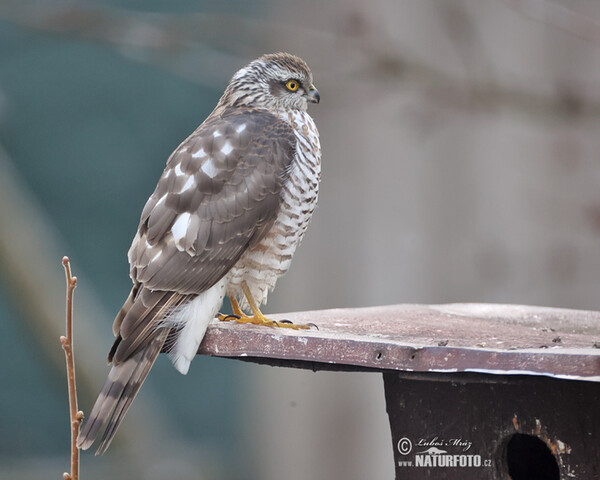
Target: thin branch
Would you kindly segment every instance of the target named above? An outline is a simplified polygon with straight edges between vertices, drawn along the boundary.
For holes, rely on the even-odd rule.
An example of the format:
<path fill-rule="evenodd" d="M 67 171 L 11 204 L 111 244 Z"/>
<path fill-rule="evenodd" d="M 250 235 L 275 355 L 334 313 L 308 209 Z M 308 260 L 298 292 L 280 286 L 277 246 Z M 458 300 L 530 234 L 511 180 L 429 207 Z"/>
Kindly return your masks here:
<path fill-rule="evenodd" d="M 78 410 L 73 343 L 72 323 L 73 301 L 73 294 L 77 281 L 77 277 L 72 276 L 69 259 L 66 255 L 61 261 L 65 270 L 67 291 L 66 298 L 66 336 L 61 336 L 60 341 L 65 353 L 68 378 L 68 386 L 71 429 L 71 473 L 64 473 L 62 477 L 66 480 L 78 480 L 79 476 L 79 450 L 77 446 L 77 438 L 79 433 L 79 429 L 83 418 L 83 412 Z"/>
<path fill-rule="evenodd" d="M 66 241 L 49 218 L 45 210 L 17 171 L 15 163 L 6 153 L 0 143 L 0 220 L 12 228 L 0 228 L 0 278 L 16 307 L 22 314 L 24 324 L 31 341 L 35 342 L 38 351 L 55 371 L 64 374 L 65 358 L 56 347 L 56 339 L 65 334 L 64 272 L 56 268 L 58 259 L 62 259 L 61 251 L 65 251 Z M 86 312 L 85 317 L 77 316 L 77 349 L 86 353 L 77 357 L 77 394 L 79 400 L 87 399 L 94 400 L 98 393 L 98 381 L 106 376 L 106 365 L 101 361 L 105 356 L 104 345 L 113 340 L 111 331 L 102 328 L 111 315 L 101 303 L 89 282 L 77 284 L 77 308 Z M 172 431 L 173 427 L 163 415 L 147 415 L 143 412 L 156 411 L 152 405 L 154 401 L 149 395 L 136 399 L 136 409 L 128 415 L 128 428 L 121 432 L 121 447 L 126 453 L 132 471 L 142 471 L 158 452 L 158 446 L 151 440 L 166 431 Z M 32 475 L 22 475 L 26 479 Z"/>

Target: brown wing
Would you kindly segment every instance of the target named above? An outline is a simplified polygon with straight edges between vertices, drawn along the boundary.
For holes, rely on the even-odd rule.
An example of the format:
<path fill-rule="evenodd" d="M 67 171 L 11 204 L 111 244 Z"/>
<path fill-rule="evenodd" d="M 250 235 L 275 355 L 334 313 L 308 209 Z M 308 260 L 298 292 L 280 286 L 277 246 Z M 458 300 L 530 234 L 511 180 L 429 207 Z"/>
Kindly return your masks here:
<path fill-rule="evenodd" d="M 280 194 L 295 154 L 296 142 L 292 127 L 267 111 L 250 111 L 227 111 L 221 116 L 209 118 L 172 154 L 154 192 L 143 209 L 138 231 L 128 254 L 131 267 L 130 274 L 135 284 L 143 287 L 140 292 L 148 296 L 147 306 L 149 311 L 164 303 L 178 303 L 189 295 L 199 294 L 212 286 L 228 272 L 248 247 L 260 241 L 275 220 L 281 199 Z M 153 315 L 134 315 L 127 311 L 117 316 L 113 329 L 121 337 L 113 350 L 114 360 L 117 364 L 129 357 L 151 339 L 157 317 Z M 140 295 L 134 286 L 131 301 Z"/>
<path fill-rule="evenodd" d="M 233 265 L 250 244 L 261 240 L 256 236 L 265 233 L 265 226 L 271 225 L 276 216 L 280 201 L 280 191 L 289 173 L 289 167 L 294 157 L 296 141 L 292 128 L 285 122 L 265 111 L 233 112 L 208 120 L 178 148 L 170 158 L 155 191 L 148 201 L 143 211 L 137 237 L 129 253 L 132 279 L 153 290 L 168 290 L 186 294 L 198 294 L 215 284 Z"/>

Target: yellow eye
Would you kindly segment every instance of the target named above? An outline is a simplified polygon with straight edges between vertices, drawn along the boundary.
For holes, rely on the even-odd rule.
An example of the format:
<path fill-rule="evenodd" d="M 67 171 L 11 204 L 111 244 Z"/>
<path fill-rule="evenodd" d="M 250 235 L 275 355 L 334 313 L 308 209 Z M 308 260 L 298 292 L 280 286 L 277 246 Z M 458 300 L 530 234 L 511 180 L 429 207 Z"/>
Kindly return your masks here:
<path fill-rule="evenodd" d="M 299 86 L 299 82 L 295 80 L 289 80 L 285 85 L 288 90 L 292 92 L 294 92 L 298 90 Z"/>

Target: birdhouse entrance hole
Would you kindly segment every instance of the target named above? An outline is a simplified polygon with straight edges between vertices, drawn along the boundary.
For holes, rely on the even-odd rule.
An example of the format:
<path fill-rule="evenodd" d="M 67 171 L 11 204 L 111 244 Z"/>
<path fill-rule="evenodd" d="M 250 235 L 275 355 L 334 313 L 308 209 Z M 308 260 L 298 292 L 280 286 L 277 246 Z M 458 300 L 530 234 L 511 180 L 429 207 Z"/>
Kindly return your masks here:
<path fill-rule="evenodd" d="M 506 464 L 511 480 L 560 480 L 559 468 L 555 457 L 545 442 L 533 435 L 515 433 L 509 439 L 506 445 Z"/>

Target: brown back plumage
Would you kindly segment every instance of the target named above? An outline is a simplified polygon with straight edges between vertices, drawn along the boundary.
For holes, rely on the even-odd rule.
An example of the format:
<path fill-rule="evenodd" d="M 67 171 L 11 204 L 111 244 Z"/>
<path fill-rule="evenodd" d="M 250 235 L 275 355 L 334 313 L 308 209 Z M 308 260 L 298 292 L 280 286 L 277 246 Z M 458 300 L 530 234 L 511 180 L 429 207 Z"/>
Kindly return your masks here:
<path fill-rule="evenodd" d="M 78 446 L 85 449 L 91 446 L 103 425 L 107 424 L 98 452 L 102 453 L 108 448 L 123 418 L 167 339 L 174 333 L 164 320 L 173 310 L 214 285 L 231 269 L 248 247 L 261 241 L 275 220 L 281 200 L 280 192 L 287 179 L 296 148 L 296 138 L 289 124 L 264 109 L 234 108 L 221 109 L 214 113 L 191 135 L 172 154 L 154 192 L 143 209 L 138 231 L 128 254 L 134 286 L 130 295 L 115 320 L 113 330 L 117 337 L 109 355 L 113 366 L 94 406 L 80 433 Z"/>
<path fill-rule="evenodd" d="M 210 116 L 200 128 L 184 141 L 171 156 L 155 190 L 143 210 L 137 236 L 129 252 L 132 278 L 149 288 L 175 290 L 182 293 L 198 294 L 210 287 L 226 273 L 250 244 L 258 241 L 261 233 L 274 222 L 280 201 L 279 193 L 289 174 L 289 167 L 294 157 L 296 142 L 291 126 L 265 110 L 233 109 L 217 117 Z M 173 226 L 185 222 L 185 228 L 179 230 Z"/>

